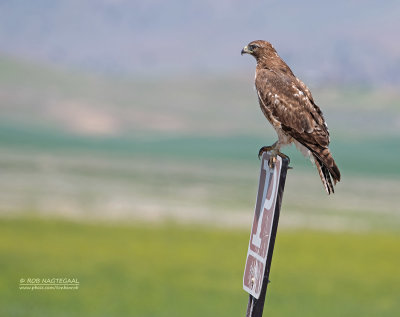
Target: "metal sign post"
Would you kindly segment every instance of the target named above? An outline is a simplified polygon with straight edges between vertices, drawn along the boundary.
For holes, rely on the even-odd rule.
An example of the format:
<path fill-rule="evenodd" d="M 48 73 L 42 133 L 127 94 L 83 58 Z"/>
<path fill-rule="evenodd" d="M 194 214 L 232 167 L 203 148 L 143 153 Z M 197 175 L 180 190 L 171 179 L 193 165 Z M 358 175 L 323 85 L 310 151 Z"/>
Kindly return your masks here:
<path fill-rule="evenodd" d="M 269 165 L 270 154 L 264 152 L 262 158 L 258 192 L 255 209 L 255 213 L 250 238 L 245 268 L 243 280 L 243 289 L 250 294 L 246 317 L 260 317 L 262 316 L 271 264 L 279 218 L 281 204 L 289 161 L 288 159 L 277 156 L 277 160 L 272 168 Z"/>

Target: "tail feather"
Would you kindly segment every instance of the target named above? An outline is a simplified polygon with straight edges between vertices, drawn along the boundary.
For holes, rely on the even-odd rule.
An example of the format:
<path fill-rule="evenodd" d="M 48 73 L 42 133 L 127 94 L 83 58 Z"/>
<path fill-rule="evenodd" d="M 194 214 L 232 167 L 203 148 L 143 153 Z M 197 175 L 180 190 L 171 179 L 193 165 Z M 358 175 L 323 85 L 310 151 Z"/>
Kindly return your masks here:
<path fill-rule="evenodd" d="M 340 181 L 341 175 L 339 170 L 330 152 L 329 148 L 324 148 L 323 150 L 318 153 L 314 152 L 313 154 L 318 156 L 320 160 L 323 164 L 329 171 L 333 179 L 335 185 L 337 184 L 336 183 Z"/>
<path fill-rule="evenodd" d="M 323 164 L 320 159 L 316 156 L 314 156 L 315 164 L 317 168 L 319 175 L 326 191 L 328 194 L 329 195 L 330 193 L 334 193 L 334 188 L 332 183 L 331 176 L 329 171 Z"/>
<path fill-rule="evenodd" d="M 328 194 L 334 193 L 334 188 L 333 184 L 336 185 L 337 182 L 339 182 L 341 177 L 340 172 L 328 148 L 325 148 L 321 151 L 312 151 L 315 162 L 321 179 Z M 332 185 L 332 178 L 334 180 Z"/>
<path fill-rule="evenodd" d="M 334 193 L 334 185 L 333 187 L 330 171 L 324 166 L 323 165 L 322 169 L 325 176 L 325 178 L 328 182 L 329 186 L 331 190 L 331 193 Z M 335 185 L 336 185 L 335 179 L 334 181 Z"/>
<path fill-rule="evenodd" d="M 330 171 L 333 176 L 333 180 L 335 185 L 336 185 L 336 183 L 340 181 L 341 175 L 339 170 L 335 162 L 333 160 L 333 165 L 330 170 Z"/>
<path fill-rule="evenodd" d="M 298 142 L 310 151 L 315 163 L 322 182 L 327 193 L 334 193 L 334 185 L 341 180 L 341 176 L 340 171 L 336 164 L 328 147 L 323 147 L 317 144 L 305 144 Z"/>

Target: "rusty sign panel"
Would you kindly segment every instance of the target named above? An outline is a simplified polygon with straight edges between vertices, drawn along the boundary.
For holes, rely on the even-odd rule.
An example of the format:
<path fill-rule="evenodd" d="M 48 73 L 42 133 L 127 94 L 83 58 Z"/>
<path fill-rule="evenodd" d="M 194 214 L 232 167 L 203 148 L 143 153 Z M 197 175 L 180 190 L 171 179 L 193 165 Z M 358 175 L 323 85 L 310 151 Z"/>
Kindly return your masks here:
<path fill-rule="evenodd" d="M 258 299 L 260 295 L 263 283 L 264 274 L 266 267 L 268 252 L 270 247 L 274 216 L 276 211 L 277 197 L 280 183 L 282 166 L 282 158 L 277 155 L 277 160 L 273 168 L 269 168 L 268 161 L 269 155 L 265 152 L 262 158 L 258 192 L 255 209 L 255 213 L 250 238 L 243 280 L 243 289 L 255 298 Z"/>

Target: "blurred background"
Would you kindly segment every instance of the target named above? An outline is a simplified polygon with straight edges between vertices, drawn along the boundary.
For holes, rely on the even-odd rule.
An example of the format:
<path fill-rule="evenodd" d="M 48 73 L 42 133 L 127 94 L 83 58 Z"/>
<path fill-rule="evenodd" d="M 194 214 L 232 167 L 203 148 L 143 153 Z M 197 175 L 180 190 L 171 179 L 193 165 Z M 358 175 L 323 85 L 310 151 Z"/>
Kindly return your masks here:
<path fill-rule="evenodd" d="M 274 143 L 277 136 L 260 111 L 254 89 L 255 59 L 240 55 L 241 48 L 254 39 L 269 40 L 298 77 L 309 86 L 330 127 L 332 152 L 343 175 L 334 195 L 326 196 L 316 169 L 293 148 L 284 149 L 294 168 L 288 173 L 265 311 L 276 316 L 397 316 L 400 312 L 400 250 L 400 164 L 400 42 L 399 1 L 294 1 L 145 1 L 104 0 L 98 1 L 0 1 L 0 315 L 5 316 L 244 316 L 248 297 L 242 289 L 242 277 L 256 195 L 259 169 L 258 148 Z M 20 278 L 76 277 L 81 282 L 79 291 L 25 291 L 18 288 Z"/>

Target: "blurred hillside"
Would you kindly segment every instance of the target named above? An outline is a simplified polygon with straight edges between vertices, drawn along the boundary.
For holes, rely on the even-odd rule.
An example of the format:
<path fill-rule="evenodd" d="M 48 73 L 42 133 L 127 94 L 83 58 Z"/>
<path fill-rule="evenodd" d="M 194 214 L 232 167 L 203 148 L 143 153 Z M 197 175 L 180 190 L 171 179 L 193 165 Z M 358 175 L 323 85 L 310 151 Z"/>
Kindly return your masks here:
<path fill-rule="evenodd" d="M 145 137 L 181 137 L 188 136 L 219 137 L 239 135 L 263 136 L 269 133 L 271 138 L 275 138 L 269 125 L 259 111 L 252 81 L 253 75 L 248 73 L 236 74 L 176 76 L 169 78 L 147 79 L 97 76 L 86 73 L 70 71 L 35 63 L 25 62 L 0 56 L 1 119 L 5 125 L 14 125 L 18 130 L 30 127 L 38 129 L 50 129 L 78 136 L 90 136 L 109 137 L 125 135 L 136 139 Z M 325 86 L 321 88 L 310 86 L 314 92 L 316 101 L 323 109 L 334 137 L 368 139 L 397 136 L 400 132 L 399 91 L 393 88 L 377 88 L 361 85 L 351 86 Z"/>
<path fill-rule="evenodd" d="M 400 81 L 400 43 L 397 39 L 400 28 L 400 3 L 394 0 L 386 1 L 345 1 L 323 2 L 314 0 L 304 1 L 258 1 L 250 3 L 244 0 L 234 1 L 136 1 L 112 0 L 90 1 L 65 0 L 57 1 L 42 0 L 38 1 L 0 1 L 0 51 L 5 54 L 60 64 L 70 67 L 95 71 L 130 74 L 152 77 L 162 74 L 168 78 L 173 73 L 216 73 L 249 70 L 250 61 L 239 57 L 241 48 L 251 40 L 264 39 L 272 42 L 280 54 L 306 82 L 321 83 L 365 83 L 377 85 L 398 85 Z"/>
<path fill-rule="evenodd" d="M 253 208 L 259 162 L 256 155 L 260 146 L 273 143 L 276 137 L 264 118 L 258 106 L 249 75 L 176 77 L 168 79 L 146 79 L 97 76 L 1 57 L 0 67 L 3 71 L 0 75 L 0 166 L 2 173 L 0 184 L 0 212 L 11 215 L 31 213 L 57 215 L 70 218 L 111 219 L 144 219 L 154 221 L 172 218 L 176 221 L 201 222 L 238 226 L 249 223 Z M 399 93 L 391 88 L 371 89 L 365 86 L 342 87 L 333 86 L 313 90 L 316 101 L 324 110 L 331 131 L 333 153 L 343 173 L 343 181 L 337 186 L 337 194 L 334 198 L 326 196 L 314 167 L 292 148 L 284 149 L 291 157 L 294 170 L 290 171 L 285 197 L 286 216 L 283 221 L 285 226 L 365 229 L 372 226 L 397 229 L 400 222 L 397 194 L 400 184 L 400 172 L 398 168 L 400 117 L 398 105 Z"/>

